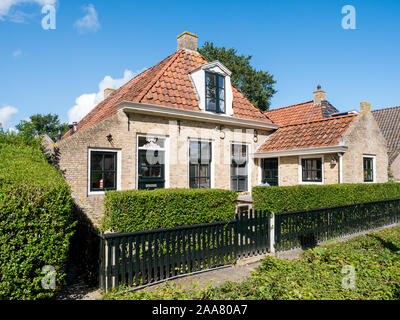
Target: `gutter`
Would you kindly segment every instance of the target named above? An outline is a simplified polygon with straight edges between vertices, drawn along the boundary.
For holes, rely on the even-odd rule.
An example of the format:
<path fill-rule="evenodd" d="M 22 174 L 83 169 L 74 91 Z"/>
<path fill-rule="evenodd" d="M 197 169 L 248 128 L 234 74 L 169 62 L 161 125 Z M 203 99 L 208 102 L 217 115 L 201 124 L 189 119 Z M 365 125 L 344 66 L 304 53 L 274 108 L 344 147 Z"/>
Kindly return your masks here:
<path fill-rule="evenodd" d="M 308 155 L 318 154 L 333 153 L 343 153 L 347 151 L 348 147 L 346 146 L 331 146 L 327 147 L 323 147 L 303 149 L 298 149 L 286 150 L 266 152 L 259 152 L 251 154 L 251 157 L 256 159 L 259 158 L 270 158 L 284 156 Z"/>
<path fill-rule="evenodd" d="M 280 128 L 281 126 L 276 124 L 263 122 L 259 121 L 236 118 L 230 116 L 214 114 L 214 113 L 184 110 L 175 108 L 156 105 L 147 104 L 123 101 L 116 106 L 117 110 L 121 110 L 126 113 L 137 113 L 175 118 L 214 123 L 243 127 L 262 130 L 274 130 Z"/>

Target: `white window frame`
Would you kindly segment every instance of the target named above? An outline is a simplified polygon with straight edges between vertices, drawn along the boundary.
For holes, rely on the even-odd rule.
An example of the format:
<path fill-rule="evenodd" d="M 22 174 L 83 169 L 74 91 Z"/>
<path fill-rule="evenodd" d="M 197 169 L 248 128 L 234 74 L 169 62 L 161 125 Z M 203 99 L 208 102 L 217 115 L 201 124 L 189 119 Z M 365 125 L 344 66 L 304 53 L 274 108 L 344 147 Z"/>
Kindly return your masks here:
<path fill-rule="evenodd" d="M 324 155 L 309 155 L 305 156 L 299 156 L 298 171 L 299 180 L 299 184 L 306 185 L 323 185 L 325 184 L 324 177 L 325 166 L 324 161 Z M 320 182 L 304 182 L 302 178 L 302 160 L 305 159 L 311 159 L 316 159 L 320 158 L 321 160 L 322 171 L 321 169 L 322 176 L 322 181 Z"/>
<path fill-rule="evenodd" d="M 164 151 L 165 153 L 165 187 L 164 189 L 169 189 L 170 187 L 170 178 L 169 157 L 169 137 L 164 135 L 152 134 L 144 134 L 138 133 L 136 136 L 136 168 L 135 172 L 136 176 L 136 189 L 140 188 L 139 187 L 139 150 L 155 150 Z M 165 140 L 164 148 L 152 149 L 147 148 L 139 147 L 139 138 L 142 137 L 151 137 L 149 136 L 153 137 L 160 138 Z"/>
<path fill-rule="evenodd" d="M 106 191 L 91 191 L 90 185 L 91 179 L 91 152 L 110 152 L 117 153 L 117 186 L 116 190 L 119 191 L 121 190 L 122 165 L 122 152 L 120 149 L 96 148 L 88 148 L 88 155 L 87 162 L 88 164 L 87 168 L 88 172 L 87 177 L 88 175 L 87 184 L 87 190 L 88 196 L 99 195 L 104 195 Z"/>
<path fill-rule="evenodd" d="M 273 156 L 274 157 L 269 157 L 259 158 L 258 169 L 258 180 L 257 178 L 258 185 L 262 185 L 262 176 L 263 172 L 261 171 L 263 170 L 262 163 L 264 159 L 275 158 L 279 159 L 278 160 L 278 186 L 281 186 L 281 180 L 280 182 L 281 175 L 280 170 L 281 172 L 280 167 L 281 157 Z"/>
<path fill-rule="evenodd" d="M 247 187 L 248 187 L 246 191 L 242 191 L 245 192 L 250 192 L 252 189 L 251 182 L 252 184 L 252 178 L 251 180 L 252 174 L 252 166 L 250 154 L 251 154 L 251 144 L 248 143 L 231 141 L 230 146 L 230 158 L 229 173 L 230 185 L 231 183 L 231 173 L 232 153 L 232 149 L 233 145 L 243 145 L 247 146 Z"/>
<path fill-rule="evenodd" d="M 211 142 L 211 154 L 210 177 L 210 188 L 213 189 L 215 188 L 215 183 L 214 176 L 215 176 L 214 172 L 215 156 L 216 156 L 214 151 L 215 149 L 215 144 L 214 140 L 208 139 L 196 138 L 190 137 L 192 138 L 188 138 L 187 143 L 187 186 L 190 190 L 190 142 L 193 141 Z"/>
<path fill-rule="evenodd" d="M 375 183 L 376 183 L 376 155 L 373 155 L 363 154 L 362 161 L 362 183 L 368 184 Z M 373 181 L 369 182 L 364 181 L 364 158 L 371 158 L 373 161 Z"/>

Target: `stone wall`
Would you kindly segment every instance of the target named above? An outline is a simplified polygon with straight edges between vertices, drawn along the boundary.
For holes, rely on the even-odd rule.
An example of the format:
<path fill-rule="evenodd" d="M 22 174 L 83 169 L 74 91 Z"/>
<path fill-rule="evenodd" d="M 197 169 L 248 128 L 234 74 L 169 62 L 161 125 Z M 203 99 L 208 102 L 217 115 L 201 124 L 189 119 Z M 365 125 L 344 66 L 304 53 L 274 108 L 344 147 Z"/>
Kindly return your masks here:
<path fill-rule="evenodd" d="M 137 183 L 137 134 L 150 134 L 168 136 L 169 188 L 189 188 L 188 170 L 189 166 L 188 145 L 189 138 L 200 138 L 212 141 L 212 168 L 213 172 L 212 187 L 217 188 L 230 189 L 230 146 L 232 142 L 248 143 L 249 147 L 249 153 L 253 153 L 261 142 L 265 139 L 268 131 L 258 131 L 258 139 L 254 140 L 254 130 L 223 126 L 210 123 L 184 120 L 180 121 L 162 117 L 156 117 L 148 115 L 134 114 L 128 115 L 121 111 L 115 115 L 85 130 L 79 131 L 68 138 L 59 142 L 57 146 L 60 153 L 59 165 L 72 189 L 74 198 L 79 199 L 79 202 L 85 206 L 84 210 L 95 225 L 100 225 L 103 214 L 103 195 L 89 195 L 88 188 L 88 148 L 93 148 L 117 150 L 121 151 L 121 190 L 137 189 Z M 258 167 L 252 158 L 249 158 L 249 168 L 251 175 L 250 187 L 258 185 Z M 106 138 L 110 133 L 112 137 L 111 142 Z"/>
<path fill-rule="evenodd" d="M 360 114 L 345 134 L 343 140 L 344 145 L 348 146 L 348 150 L 343 156 L 343 183 L 360 183 L 364 182 L 363 167 L 363 157 L 368 155 L 376 157 L 376 183 L 383 183 L 388 181 L 388 164 L 387 145 L 385 140 L 375 119 L 370 111 L 366 111 L 364 114 Z"/>

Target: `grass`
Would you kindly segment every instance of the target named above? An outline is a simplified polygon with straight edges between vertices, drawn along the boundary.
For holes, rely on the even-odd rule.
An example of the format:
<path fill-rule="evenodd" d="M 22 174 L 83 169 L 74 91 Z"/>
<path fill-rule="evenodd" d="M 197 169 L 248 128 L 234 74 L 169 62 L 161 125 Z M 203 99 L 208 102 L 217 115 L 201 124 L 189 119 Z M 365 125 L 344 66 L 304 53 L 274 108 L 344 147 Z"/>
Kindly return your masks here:
<path fill-rule="evenodd" d="M 330 244 L 305 251 L 300 258 L 291 261 L 270 257 L 264 259 L 262 265 L 246 280 L 240 283 L 229 282 L 214 288 L 209 284 L 204 289 L 197 285 L 189 287 L 168 283 L 152 291 L 144 290 L 128 293 L 114 293 L 106 295 L 103 299 L 116 300 L 183 300 L 187 299 L 200 300 L 297 300 L 400 300 L 400 226 L 356 237 L 348 241 L 335 244 Z M 350 274 L 341 272 L 346 270 L 346 266 L 354 266 L 355 274 L 355 289 L 344 289 L 342 283 Z"/>

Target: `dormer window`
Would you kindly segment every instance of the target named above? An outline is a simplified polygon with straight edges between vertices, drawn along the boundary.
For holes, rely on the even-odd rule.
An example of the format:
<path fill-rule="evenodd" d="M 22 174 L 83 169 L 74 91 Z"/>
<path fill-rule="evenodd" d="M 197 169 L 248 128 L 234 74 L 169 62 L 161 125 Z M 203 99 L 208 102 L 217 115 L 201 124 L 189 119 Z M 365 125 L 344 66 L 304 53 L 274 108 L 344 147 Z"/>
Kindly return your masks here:
<path fill-rule="evenodd" d="M 205 72 L 206 80 L 206 111 L 218 113 L 225 113 L 225 77 L 216 73 Z"/>

